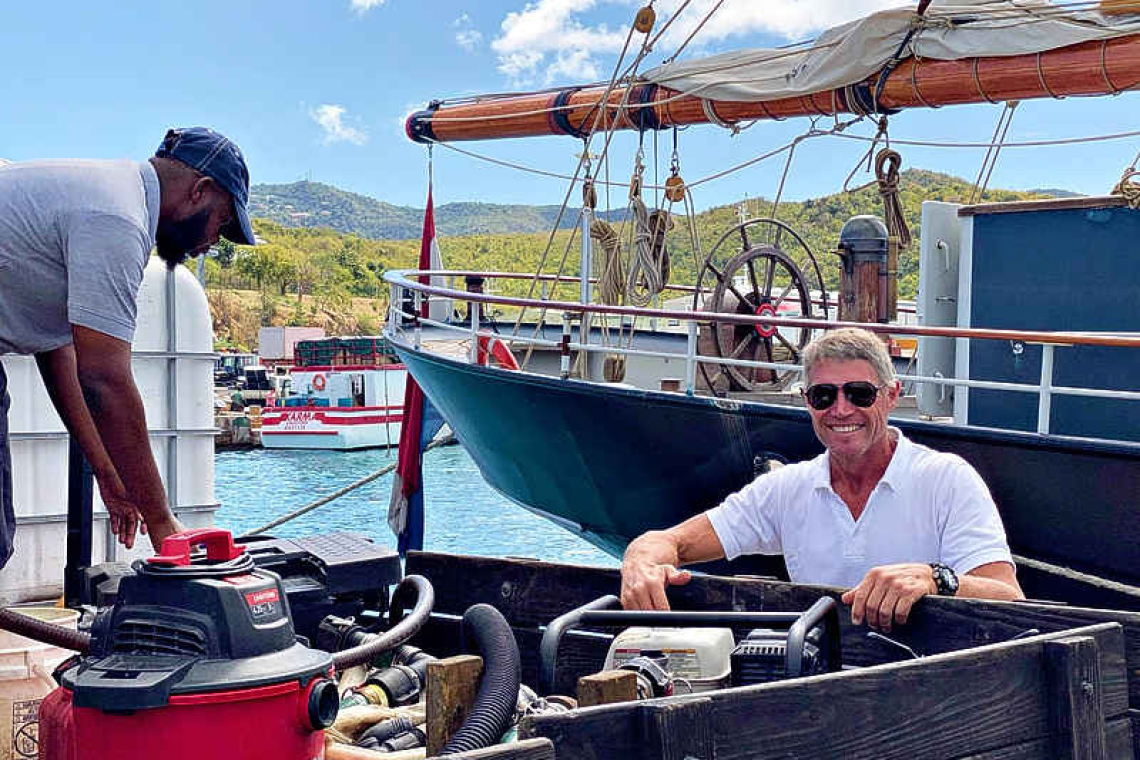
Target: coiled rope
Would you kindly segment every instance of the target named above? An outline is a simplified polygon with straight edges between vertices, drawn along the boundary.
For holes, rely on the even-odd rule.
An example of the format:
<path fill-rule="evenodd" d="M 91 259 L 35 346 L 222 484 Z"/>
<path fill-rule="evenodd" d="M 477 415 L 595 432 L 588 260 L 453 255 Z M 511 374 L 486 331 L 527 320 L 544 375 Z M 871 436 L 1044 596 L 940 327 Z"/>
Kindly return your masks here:
<path fill-rule="evenodd" d="M 595 218 L 591 221 L 590 232 L 591 237 L 601 249 L 603 253 L 597 287 L 599 297 L 602 303 L 612 305 L 620 305 L 625 294 L 626 276 L 619 235 L 612 225 L 606 220 Z"/>
<path fill-rule="evenodd" d="M 629 202 L 634 218 L 633 243 L 633 254 L 627 281 L 626 292 L 629 303 L 636 306 L 647 306 L 665 288 L 670 274 L 668 253 L 665 244 L 665 233 L 672 224 L 669 212 L 662 209 L 650 212 L 639 196 L 633 196 Z"/>
<path fill-rule="evenodd" d="M 900 247 L 908 247 L 913 239 L 905 219 L 899 195 L 899 168 L 901 164 L 901 157 L 899 153 L 889 148 L 884 148 L 877 153 L 875 161 L 875 170 L 878 189 L 883 201 L 885 222 L 890 235 L 898 239 Z"/>
<path fill-rule="evenodd" d="M 1111 195 L 1119 195 L 1124 197 L 1130 209 L 1136 209 L 1140 208 L 1140 184 L 1131 180 L 1132 178 L 1140 174 L 1134 167 L 1129 167 L 1123 174 L 1122 178 L 1115 186 L 1111 192 Z"/>

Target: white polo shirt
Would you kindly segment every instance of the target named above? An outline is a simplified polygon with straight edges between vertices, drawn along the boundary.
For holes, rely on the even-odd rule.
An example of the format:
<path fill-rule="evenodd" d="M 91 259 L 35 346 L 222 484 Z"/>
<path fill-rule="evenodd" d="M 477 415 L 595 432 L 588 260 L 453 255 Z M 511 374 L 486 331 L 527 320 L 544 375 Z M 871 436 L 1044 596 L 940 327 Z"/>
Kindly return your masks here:
<path fill-rule="evenodd" d="M 907 440 L 897 428 L 889 428 L 899 441 L 888 468 L 872 492 L 858 521 L 831 486 L 828 452 L 809 461 L 789 465 L 762 476 L 706 513 L 729 560 L 746 553 L 783 554 L 792 581 L 853 588 L 872 567 L 903 562 L 942 562 L 961 575 L 983 564 L 999 561 L 1012 562 L 1003 526 L 988 488 L 972 466 L 956 455 L 938 452 Z"/>

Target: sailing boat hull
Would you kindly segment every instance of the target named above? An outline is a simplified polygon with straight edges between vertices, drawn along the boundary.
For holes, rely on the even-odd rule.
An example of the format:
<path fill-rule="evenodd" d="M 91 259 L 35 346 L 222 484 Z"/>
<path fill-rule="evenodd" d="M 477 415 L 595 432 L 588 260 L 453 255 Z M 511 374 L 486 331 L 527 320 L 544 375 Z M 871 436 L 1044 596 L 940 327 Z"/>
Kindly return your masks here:
<path fill-rule="evenodd" d="M 471 365 L 397 345 L 400 357 L 462 441 L 488 483 L 512 501 L 583 534 L 589 541 L 615 554 L 642 531 L 670 526 L 715 504 L 753 479 L 757 462 L 767 457 L 799 462 L 822 452 L 804 409 L 599 385 Z M 1140 445 L 904 420 L 893 421 L 911 440 L 960 455 L 976 467 L 989 486 L 1002 515 L 1013 553 L 1126 582 L 1140 582 L 1135 546 L 1140 544 Z"/>

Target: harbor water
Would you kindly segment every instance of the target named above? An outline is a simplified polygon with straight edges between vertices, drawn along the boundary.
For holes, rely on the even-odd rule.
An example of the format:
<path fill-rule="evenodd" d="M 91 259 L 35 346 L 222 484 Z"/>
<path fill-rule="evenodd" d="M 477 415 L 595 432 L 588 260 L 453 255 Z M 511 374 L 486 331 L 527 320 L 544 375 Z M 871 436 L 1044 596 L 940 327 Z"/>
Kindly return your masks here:
<path fill-rule="evenodd" d="M 509 556 L 588 565 L 616 567 L 619 562 L 576 535 L 508 501 L 484 482 L 473 461 L 461 445 L 450 445 L 425 452 L 423 470 L 425 494 L 425 550 L 504 557 Z M 220 505 L 214 523 L 239 535 L 331 493 L 396 461 L 396 450 L 329 451 L 256 449 L 247 451 L 218 452 L 215 456 L 215 492 Z M 273 536 L 286 537 L 338 531 L 359 531 L 379 543 L 395 546 L 395 538 L 386 524 L 392 484 L 390 473 L 271 531 Z"/>

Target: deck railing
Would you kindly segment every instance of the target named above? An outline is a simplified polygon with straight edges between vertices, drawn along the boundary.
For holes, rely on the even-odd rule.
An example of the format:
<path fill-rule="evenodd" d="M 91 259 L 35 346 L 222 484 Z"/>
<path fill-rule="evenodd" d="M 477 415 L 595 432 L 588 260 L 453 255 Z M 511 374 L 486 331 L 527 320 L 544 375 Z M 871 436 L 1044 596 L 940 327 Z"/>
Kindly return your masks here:
<path fill-rule="evenodd" d="M 1140 336 L 1109 333 L 1025 331 L 872 323 L 857 323 L 828 320 L 611 305 L 547 299 L 545 286 L 540 299 L 463 291 L 418 280 L 433 277 L 455 278 L 480 277 L 489 280 L 536 280 L 547 285 L 578 285 L 580 277 L 448 270 L 403 270 L 387 272 L 383 278 L 390 284 L 390 315 L 384 332 L 394 342 L 407 345 L 406 334 L 410 325 L 412 347 L 421 350 L 421 326 L 428 325 L 470 338 L 469 361 L 477 362 L 479 337 L 496 338 L 512 344 L 563 349 L 562 376 L 569 376 L 568 351 L 676 359 L 677 353 L 624 347 L 590 341 L 589 318 L 599 315 L 676 321 L 686 326 L 685 375 L 683 391 L 691 396 L 695 392 L 697 364 L 726 365 L 733 367 L 802 372 L 802 365 L 707 356 L 698 353 L 698 328 L 700 324 L 725 323 L 771 328 L 828 329 L 838 327 L 859 327 L 876 333 L 921 338 L 953 338 L 961 352 L 975 339 L 1009 341 L 1015 351 L 1027 344 L 1036 344 L 1042 347 L 1040 382 L 1035 384 L 936 376 L 905 375 L 905 381 L 945 387 L 959 387 L 1036 394 L 1038 398 L 1037 433 L 1049 434 L 1053 396 L 1068 396 L 1140 401 L 1140 392 L 1054 385 L 1054 354 L 1056 347 L 1092 346 L 1140 349 Z M 436 300 L 457 301 L 539 310 L 544 315 L 552 312 L 564 314 L 562 340 L 555 341 L 519 332 L 500 334 L 483 329 L 478 308 L 468 310 L 472 318 L 461 325 L 420 317 L 422 305 Z M 579 342 L 570 342 L 570 314 L 580 318 Z M 411 293 L 412 311 L 404 311 L 405 293 Z M 670 286 L 674 290 L 692 294 L 692 287 Z"/>

